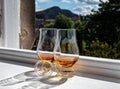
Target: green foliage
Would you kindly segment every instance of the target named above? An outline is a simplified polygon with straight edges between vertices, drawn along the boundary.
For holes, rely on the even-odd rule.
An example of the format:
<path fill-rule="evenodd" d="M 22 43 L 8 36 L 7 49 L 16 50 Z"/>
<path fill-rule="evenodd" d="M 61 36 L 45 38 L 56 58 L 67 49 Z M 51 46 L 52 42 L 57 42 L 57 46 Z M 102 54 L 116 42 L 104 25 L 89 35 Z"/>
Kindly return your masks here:
<path fill-rule="evenodd" d="M 44 27 L 47 28 L 54 28 L 52 27 L 66 29 L 75 28 L 77 31 L 77 40 L 80 52 L 80 55 L 84 55 L 91 56 L 107 58 L 118 59 L 120 59 L 120 0 L 110 0 L 107 2 L 102 2 L 99 5 L 100 7 L 98 11 L 94 11 L 94 14 L 89 15 L 89 21 L 83 22 L 79 20 L 78 20 L 74 22 L 69 18 L 61 14 L 59 14 L 56 18 L 55 23 L 46 24 Z"/>
<path fill-rule="evenodd" d="M 106 2 L 102 2 L 102 0 L 101 1 L 101 3 L 99 5 L 100 7 L 98 11 L 92 11 L 95 12 L 87 17 L 89 17 L 89 21 L 87 22 L 76 21 L 74 25 L 75 29 L 77 29 L 77 35 L 78 43 L 80 51 L 80 54 L 83 55 L 99 57 L 109 58 L 116 59 L 120 59 L 120 0 L 110 0 Z"/>
<path fill-rule="evenodd" d="M 102 2 L 98 5 L 100 6 L 99 10 L 95 12 L 94 10 L 94 14 L 92 14 L 89 16 L 90 20 L 87 26 L 88 26 L 88 27 L 91 31 L 93 34 L 90 35 L 93 36 L 95 35 L 96 38 L 92 40 L 95 40 L 97 38 L 99 41 L 106 42 L 111 45 L 114 45 L 112 44 L 118 42 L 118 36 L 120 33 L 120 29 L 119 31 L 120 27 L 120 0 L 110 0 L 106 2 L 104 2 L 100 1 Z M 92 37 L 89 38 L 92 39 Z"/>
<path fill-rule="evenodd" d="M 45 28 L 54 28 L 54 23 L 47 23 L 49 24 L 45 24 L 44 27 Z"/>
<path fill-rule="evenodd" d="M 78 21 L 75 21 L 74 26 L 74 28 L 79 29 L 81 29 L 82 23 L 80 20 L 76 20 Z"/>
<path fill-rule="evenodd" d="M 59 14 L 56 18 L 54 26 L 56 28 L 60 28 L 65 29 L 68 28 L 66 29 L 73 28 L 73 23 L 71 19 L 61 14 Z"/>
<path fill-rule="evenodd" d="M 83 22 L 79 20 L 78 20 L 74 22 L 74 28 L 77 29 L 77 41 L 80 52 L 81 55 L 84 55 L 86 50 L 87 44 L 85 40 L 86 37 L 85 36 L 86 32 L 85 34 L 85 30 L 87 22 Z"/>
<path fill-rule="evenodd" d="M 114 46 L 112 46 L 107 43 L 102 42 L 98 41 L 93 41 L 86 50 L 85 55 L 90 56 L 100 57 L 107 58 L 117 59 L 120 58 L 120 52 L 117 52 L 116 45 L 117 47 L 116 43 Z"/>

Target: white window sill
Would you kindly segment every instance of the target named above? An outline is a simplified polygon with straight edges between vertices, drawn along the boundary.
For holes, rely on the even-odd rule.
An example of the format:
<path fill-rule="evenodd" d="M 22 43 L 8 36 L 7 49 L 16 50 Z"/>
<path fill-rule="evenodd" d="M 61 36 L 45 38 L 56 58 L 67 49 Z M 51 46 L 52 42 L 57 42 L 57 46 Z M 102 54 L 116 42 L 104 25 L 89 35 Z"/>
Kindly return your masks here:
<path fill-rule="evenodd" d="M 14 61 L 28 63 L 33 63 L 31 64 L 36 63 L 37 59 L 37 56 L 36 51 L 27 50 L 21 49 L 7 48 L 0 48 L 0 58 L 2 59 Z"/>
<path fill-rule="evenodd" d="M 75 67 L 77 67 L 77 71 L 79 72 L 83 72 L 92 74 L 105 76 L 115 78 L 120 78 L 120 60 L 109 59 L 101 58 L 94 57 L 80 56 L 80 60 L 79 61 Z"/>
<path fill-rule="evenodd" d="M 120 61 L 118 60 L 113 60 L 101 58 L 92 57 L 80 56 L 80 59 L 78 63 L 74 66 L 76 70 L 76 76 L 72 78 L 60 87 L 56 87 L 52 89 L 62 89 L 60 88 L 66 89 L 68 88 L 67 86 L 69 85 L 69 89 L 119 89 L 120 87 Z M 15 61 L 22 64 L 23 63 L 30 64 L 34 64 L 37 60 L 37 58 L 36 51 L 25 50 L 13 49 L 4 48 L 0 48 L 0 60 Z M 14 73 L 11 67 L 8 66 L 9 69 L 10 67 L 9 74 L 11 70 L 13 73 L 10 74 L 14 75 Z M 26 67 L 24 68 L 25 65 L 21 67 L 21 70 L 26 68 Z M 6 72 L 6 70 L 2 71 L 5 72 Z M 16 64 L 16 68 L 18 67 Z M 9 64 L 4 64 L 7 65 Z M 2 69 L 1 67 L 1 69 L 0 72 Z M 16 73 L 19 71 L 15 72 Z M 8 88 L 3 88 L 6 89 Z M 12 63 L 11 65 L 13 65 Z M 19 67 L 18 69 L 20 69 Z M 1 87 L 0 89 L 2 89 Z M 6 68 L 7 70 L 7 67 Z"/>
<path fill-rule="evenodd" d="M 101 58 L 94 57 L 80 56 L 79 58 L 79 62 L 75 65 L 77 66 L 74 66 L 77 71 L 82 72 L 86 72 L 91 74 L 95 74 L 107 76 L 118 78 L 120 78 L 120 60 L 109 59 Z M 0 58 L 8 60 L 21 62 L 28 63 L 32 63 L 32 64 L 36 63 L 37 60 L 37 56 L 36 51 L 26 50 L 22 49 L 18 49 L 4 48 L 0 48 Z"/>
<path fill-rule="evenodd" d="M 90 74 L 91 75 L 96 75 L 101 76 L 108 77 L 116 79 L 120 78 L 120 61 L 118 60 L 114 60 L 102 58 L 92 57 L 82 56 L 78 57 L 81 59 L 79 61 L 74 67 L 76 71 L 76 74 L 79 75 L 82 73 Z M 3 48 L 0 48 L 0 58 L 3 59 L 7 60 L 20 62 L 24 63 L 35 64 L 38 59 L 37 60 L 37 56 L 36 51 L 27 50 L 21 49 Z M 120 81 L 116 80 L 118 81 L 114 81 L 116 82 L 120 82 Z"/>

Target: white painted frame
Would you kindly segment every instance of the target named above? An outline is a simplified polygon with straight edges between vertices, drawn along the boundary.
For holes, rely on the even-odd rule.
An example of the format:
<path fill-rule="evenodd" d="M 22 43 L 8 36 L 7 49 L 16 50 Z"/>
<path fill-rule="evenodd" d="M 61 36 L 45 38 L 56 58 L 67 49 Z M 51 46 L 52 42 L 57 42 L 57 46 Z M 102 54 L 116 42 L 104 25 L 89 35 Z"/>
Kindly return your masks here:
<path fill-rule="evenodd" d="M 2 5 L 3 3 L 3 19 L 2 24 L 3 22 L 2 36 L 3 36 L 2 39 L 3 45 L 1 46 L 8 48 L 14 48 L 19 49 L 20 47 L 20 41 L 19 37 L 20 31 L 20 0 L 1 0 L 3 1 Z"/>
<path fill-rule="evenodd" d="M 3 32 L 3 27 L 2 29 L 3 25 L 3 9 L 2 11 L 3 7 L 3 0 L 0 0 L 0 46 L 3 46 L 4 44 L 4 38 L 3 37 L 4 33 Z"/>
<path fill-rule="evenodd" d="M 0 38 L 1 36 L 1 22 L 2 18 L 1 20 L 2 16 L 2 0 L 0 0 Z"/>
<path fill-rule="evenodd" d="M 120 80 L 120 62 L 119 60 L 115 60 L 103 58 L 92 57 L 84 56 L 79 56 L 79 62 L 75 65 L 77 66 L 74 66 L 76 70 L 78 75 L 81 73 L 83 73 L 95 75 L 99 75 L 101 76 L 108 77 L 112 78 L 112 80 L 116 79 L 120 82 L 119 78 Z M 0 59 L 3 59 L 13 61 L 21 62 L 23 63 L 34 64 L 36 63 L 38 59 L 37 60 L 37 55 L 36 51 L 21 49 L 23 50 L 19 49 L 14 49 L 8 48 L 10 49 L 6 48 L 0 48 Z"/>
<path fill-rule="evenodd" d="M 20 44 L 19 46 L 20 40 L 19 42 L 20 25 L 20 0 L 3 0 L 3 9 L 4 19 L 3 23 L 4 33 L 4 48 L 0 48 L 0 59 L 3 59 L 13 61 L 28 63 L 34 63 L 38 60 L 37 59 L 36 51 L 26 50 L 19 50 Z M 116 79 L 120 79 L 120 61 L 118 60 L 113 60 L 109 59 L 101 58 L 92 57 L 80 56 L 80 60 L 78 64 L 77 65 L 77 71 L 80 72 L 84 72 L 84 73 L 100 75 L 110 77 Z"/>

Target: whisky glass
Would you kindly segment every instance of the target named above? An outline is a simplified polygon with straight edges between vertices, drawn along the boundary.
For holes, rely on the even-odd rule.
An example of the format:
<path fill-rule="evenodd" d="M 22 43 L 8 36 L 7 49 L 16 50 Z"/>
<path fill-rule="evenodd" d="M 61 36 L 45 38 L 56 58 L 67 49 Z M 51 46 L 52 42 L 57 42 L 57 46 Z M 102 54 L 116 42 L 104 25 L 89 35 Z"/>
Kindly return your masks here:
<path fill-rule="evenodd" d="M 52 62 L 54 61 L 54 56 L 53 52 L 57 36 L 57 30 L 54 28 L 42 28 L 38 31 L 40 31 L 39 40 L 37 47 L 37 53 L 39 61 L 36 63 L 34 68 L 36 73 L 39 75 L 37 76 L 50 76 L 54 67 L 53 66 Z"/>
<path fill-rule="evenodd" d="M 54 62 L 57 68 L 57 75 L 65 78 L 69 78 L 74 76 L 74 72 L 73 65 L 78 61 L 79 57 L 79 51 L 76 38 L 76 30 L 74 29 L 57 29 L 57 39 L 56 44 L 54 50 Z"/>

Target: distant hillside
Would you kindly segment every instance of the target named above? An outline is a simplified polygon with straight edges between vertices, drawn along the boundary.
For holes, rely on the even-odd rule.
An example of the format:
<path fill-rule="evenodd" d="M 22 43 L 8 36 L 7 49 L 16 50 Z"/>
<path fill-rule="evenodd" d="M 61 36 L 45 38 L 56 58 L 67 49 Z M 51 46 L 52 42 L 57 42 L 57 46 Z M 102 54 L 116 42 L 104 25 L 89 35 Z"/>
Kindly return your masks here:
<path fill-rule="evenodd" d="M 41 19 L 55 19 L 58 14 L 62 14 L 72 19 L 73 20 L 74 20 L 78 19 L 78 15 L 75 14 L 68 10 L 59 8 L 60 7 L 55 6 L 50 8 L 49 8 L 45 10 L 36 12 L 36 18 Z"/>

